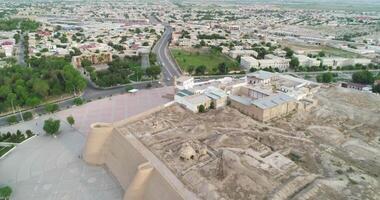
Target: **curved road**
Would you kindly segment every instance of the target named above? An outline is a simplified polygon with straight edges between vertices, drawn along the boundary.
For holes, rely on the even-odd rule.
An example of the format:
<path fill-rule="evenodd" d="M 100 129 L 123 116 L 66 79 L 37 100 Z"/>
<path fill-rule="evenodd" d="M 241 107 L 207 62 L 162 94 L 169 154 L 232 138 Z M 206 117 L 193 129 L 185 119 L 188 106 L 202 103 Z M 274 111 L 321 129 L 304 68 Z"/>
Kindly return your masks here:
<path fill-rule="evenodd" d="M 162 68 L 163 78 L 163 82 L 167 85 L 173 85 L 174 76 L 175 77 L 177 77 L 181 75 L 181 70 L 180 72 L 179 68 L 176 63 L 171 56 L 168 48 L 172 35 L 173 29 L 168 24 L 164 24 L 165 26 L 165 30 L 162 36 L 153 49 L 153 51 L 157 56 L 158 62 L 161 64 Z"/>
<path fill-rule="evenodd" d="M 173 85 L 173 78 L 181 75 L 181 71 L 180 71 L 170 55 L 168 46 L 170 41 L 173 30 L 168 24 L 164 24 L 165 26 L 165 31 L 160 39 L 153 48 L 153 52 L 156 53 L 158 61 L 162 67 L 163 79 L 163 83 L 168 86 Z M 117 94 L 125 93 L 125 86 L 115 87 L 107 89 L 99 89 L 94 87 L 89 83 L 81 97 L 87 101 L 92 100 L 98 99 Z M 61 110 L 71 107 L 74 103 L 73 102 L 73 98 L 65 100 L 58 100 L 57 104 L 58 104 Z M 15 114 L 9 114 L 9 115 L 0 117 L 0 126 L 8 125 L 7 118 L 13 115 L 16 115 L 20 120 L 20 112 L 18 109 Z M 38 107 L 31 109 L 21 111 L 21 112 L 31 111 L 40 114 L 44 114 L 45 112 L 44 106 L 38 106 Z M 137 89 L 142 89 L 146 88 L 146 82 L 142 83 L 134 83 L 133 87 Z M 23 48 L 19 56 L 19 61 L 22 65 L 23 58 Z M 152 82 L 153 88 L 160 87 L 160 84 L 156 82 Z M 21 35 L 19 46 L 23 46 L 22 43 L 23 36 Z"/>

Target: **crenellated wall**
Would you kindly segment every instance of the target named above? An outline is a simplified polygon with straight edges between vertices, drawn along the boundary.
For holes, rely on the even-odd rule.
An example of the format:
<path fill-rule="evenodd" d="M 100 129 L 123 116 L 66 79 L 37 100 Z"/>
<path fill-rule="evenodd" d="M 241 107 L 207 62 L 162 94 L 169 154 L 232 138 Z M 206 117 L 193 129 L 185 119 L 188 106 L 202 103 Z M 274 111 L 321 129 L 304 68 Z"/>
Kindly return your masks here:
<path fill-rule="evenodd" d="M 161 109 L 162 108 L 156 108 L 131 118 L 114 124 L 96 123 L 91 126 L 91 131 L 88 137 L 85 149 L 83 155 L 84 160 L 88 163 L 94 165 L 105 165 L 117 180 L 125 191 L 124 200 L 179 200 L 186 199 L 197 200 L 196 195 L 186 189 L 186 188 L 170 170 L 148 149 L 136 138 L 132 135 L 125 134 L 117 128 L 126 123 L 137 120 Z"/>

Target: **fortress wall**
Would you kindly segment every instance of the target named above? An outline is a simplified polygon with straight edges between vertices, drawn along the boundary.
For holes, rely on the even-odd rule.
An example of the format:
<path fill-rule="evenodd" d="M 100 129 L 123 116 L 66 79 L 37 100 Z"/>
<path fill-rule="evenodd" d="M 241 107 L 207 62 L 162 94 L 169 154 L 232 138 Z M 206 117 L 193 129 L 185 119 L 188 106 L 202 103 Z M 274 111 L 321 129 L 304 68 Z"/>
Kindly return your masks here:
<path fill-rule="evenodd" d="M 105 149 L 105 164 L 111 172 L 117 179 L 125 191 L 127 190 L 134 177 L 137 172 L 137 169 L 139 165 L 147 162 L 147 160 L 143 157 L 141 153 L 136 150 L 123 136 L 114 130 L 112 135 L 107 142 Z"/>
<path fill-rule="evenodd" d="M 98 123 L 91 125 L 91 132 L 88 136 L 86 146 L 83 155 L 86 162 L 90 164 L 97 165 L 104 164 L 118 181 L 125 192 L 124 200 L 179 200 L 186 199 L 196 200 L 198 199 L 192 192 L 188 191 L 180 181 L 163 165 L 156 162 L 161 162 L 149 150 L 134 137 L 119 131 L 118 127 L 124 126 L 128 123 L 134 122 L 152 114 L 164 108 L 173 104 L 173 101 L 161 106 L 157 107 L 137 115 L 113 124 Z"/>
<path fill-rule="evenodd" d="M 134 122 L 144 118 L 151 115 L 152 114 L 159 111 L 168 106 L 172 104 L 171 103 L 170 101 L 169 103 L 161 106 L 158 106 L 156 107 L 141 113 L 125 119 L 114 123 L 115 128 L 116 127 L 120 126 L 124 126 L 125 124 Z"/>
<path fill-rule="evenodd" d="M 183 199 L 166 181 L 159 172 L 155 170 L 151 176 L 150 180 L 147 184 L 146 187 L 146 191 L 147 191 L 144 195 L 144 200 L 181 200 Z"/>
<path fill-rule="evenodd" d="M 91 125 L 91 132 L 88 136 L 87 140 L 83 154 L 83 158 L 87 163 L 95 165 L 99 165 L 104 164 L 104 155 L 103 148 L 108 139 L 112 133 L 113 128 L 112 124 L 104 123 L 96 123 Z"/>
<path fill-rule="evenodd" d="M 125 195 L 124 200 L 131 200 L 129 199 L 137 200 L 141 199 L 142 200 L 179 200 L 183 199 L 177 192 L 157 170 L 153 168 L 151 173 L 146 165 L 150 166 L 149 161 L 130 143 L 131 142 L 115 129 L 109 138 L 104 149 L 105 153 L 105 164 L 109 170 L 116 178 L 126 192 Z"/>

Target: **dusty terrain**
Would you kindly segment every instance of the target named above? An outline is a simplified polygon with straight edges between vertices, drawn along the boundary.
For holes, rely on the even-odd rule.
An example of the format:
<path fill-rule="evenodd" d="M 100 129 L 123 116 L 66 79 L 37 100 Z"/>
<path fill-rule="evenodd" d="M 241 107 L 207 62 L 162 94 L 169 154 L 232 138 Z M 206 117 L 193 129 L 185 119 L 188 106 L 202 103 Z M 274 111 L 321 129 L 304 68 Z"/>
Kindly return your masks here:
<path fill-rule="evenodd" d="M 170 106 L 139 121 L 127 124 L 123 128 L 125 134 L 134 134 L 182 180 L 188 188 L 204 199 L 344 199 L 380 199 L 379 179 L 380 173 L 380 97 L 344 89 L 329 88 L 321 90 L 316 96 L 319 101 L 319 106 L 309 112 L 299 112 L 268 123 L 261 123 L 254 120 L 229 107 L 218 110 L 212 110 L 202 114 L 194 114 L 177 105 Z"/>

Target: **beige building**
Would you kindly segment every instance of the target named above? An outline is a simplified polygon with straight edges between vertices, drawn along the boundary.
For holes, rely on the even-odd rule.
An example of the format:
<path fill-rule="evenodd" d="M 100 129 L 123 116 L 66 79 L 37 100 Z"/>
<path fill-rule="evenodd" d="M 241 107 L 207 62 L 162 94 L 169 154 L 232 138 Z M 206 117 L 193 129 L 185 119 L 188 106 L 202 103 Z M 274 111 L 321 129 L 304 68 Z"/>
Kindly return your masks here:
<path fill-rule="evenodd" d="M 203 105 L 205 109 L 211 108 L 210 107 L 212 101 L 213 100 L 204 94 L 195 94 L 192 92 L 188 90 L 181 90 L 176 93 L 174 98 L 175 102 L 179 103 L 187 109 L 192 111 L 192 112 L 196 113 L 199 111 L 199 107 L 202 105 Z"/>
<path fill-rule="evenodd" d="M 286 115 L 295 110 L 297 106 L 296 100 L 287 95 L 279 93 L 275 95 L 267 96 L 263 95 L 263 98 L 254 99 L 247 97 L 243 96 L 231 95 L 229 97 L 231 103 L 230 106 L 249 116 L 255 119 L 263 122 Z"/>

